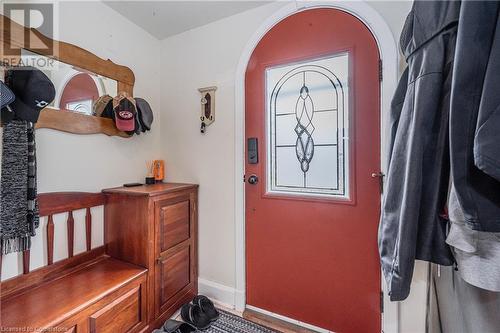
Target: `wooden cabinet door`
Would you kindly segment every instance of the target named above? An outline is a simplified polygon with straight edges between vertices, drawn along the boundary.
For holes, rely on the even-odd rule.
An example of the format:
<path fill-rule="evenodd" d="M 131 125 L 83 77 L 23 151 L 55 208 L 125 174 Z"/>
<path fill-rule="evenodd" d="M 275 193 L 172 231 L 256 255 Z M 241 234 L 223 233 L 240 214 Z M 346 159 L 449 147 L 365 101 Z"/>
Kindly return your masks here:
<path fill-rule="evenodd" d="M 189 196 L 183 196 L 177 199 L 180 201 L 168 202 L 159 202 L 159 248 L 160 252 L 163 252 L 184 241 L 190 238 L 190 201 Z"/>
<path fill-rule="evenodd" d="M 190 244 L 182 244 L 176 247 L 166 256 L 159 259 L 156 270 L 157 278 L 157 292 L 156 294 L 159 299 L 159 313 L 163 313 L 165 311 L 176 301 L 178 297 L 182 296 L 186 291 L 192 287 L 193 282 L 191 278 L 190 251 Z"/>
<path fill-rule="evenodd" d="M 193 236 L 196 235 L 196 195 L 193 191 L 164 199 L 159 200 L 155 202 L 155 216 L 156 250 L 157 257 L 155 269 L 155 280 L 156 312 L 158 316 L 166 311 L 189 292 L 196 289 L 196 273 L 197 267 L 195 241 Z"/>

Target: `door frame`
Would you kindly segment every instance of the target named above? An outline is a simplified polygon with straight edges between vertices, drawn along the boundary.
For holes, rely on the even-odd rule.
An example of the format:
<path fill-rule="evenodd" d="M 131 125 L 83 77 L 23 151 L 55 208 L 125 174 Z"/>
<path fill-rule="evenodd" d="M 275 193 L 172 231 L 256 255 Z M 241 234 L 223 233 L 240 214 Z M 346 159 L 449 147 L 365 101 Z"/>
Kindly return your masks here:
<path fill-rule="evenodd" d="M 287 17 L 305 10 L 315 8 L 331 8 L 344 11 L 353 15 L 366 25 L 376 40 L 379 50 L 382 63 L 382 79 L 380 83 L 381 151 L 381 171 L 386 173 L 387 165 L 388 137 L 383 135 L 389 127 L 389 115 L 391 99 L 397 85 L 399 75 L 400 54 L 398 50 L 397 43 L 388 25 L 378 12 L 365 1 L 351 1 L 347 2 L 331 0 L 323 1 L 293 1 L 282 7 L 266 19 L 247 42 L 239 60 L 236 73 L 235 88 L 235 185 L 234 193 L 235 199 L 235 296 L 234 304 L 237 311 L 244 311 L 246 304 L 246 276 L 245 268 L 246 264 L 245 243 L 245 185 L 242 181 L 245 170 L 245 75 L 247 66 L 253 50 L 268 31 L 275 25 Z M 382 277 L 381 283 L 384 294 L 384 310 L 382 314 L 382 330 L 387 333 L 398 333 L 400 325 L 399 320 L 400 302 L 391 302 L 387 296 L 386 287 Z"/>

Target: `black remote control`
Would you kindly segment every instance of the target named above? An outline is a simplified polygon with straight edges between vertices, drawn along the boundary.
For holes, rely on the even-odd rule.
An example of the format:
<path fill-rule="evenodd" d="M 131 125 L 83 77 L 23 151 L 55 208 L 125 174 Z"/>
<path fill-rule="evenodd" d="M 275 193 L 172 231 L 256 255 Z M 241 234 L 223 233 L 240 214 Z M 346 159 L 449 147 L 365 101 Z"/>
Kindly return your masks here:
<path fill-rule="evenodd" d="M 141 183 L 126 183 L 128 184 L 123 184 L 124 187 L 134 187 L 144 185 Z"/>

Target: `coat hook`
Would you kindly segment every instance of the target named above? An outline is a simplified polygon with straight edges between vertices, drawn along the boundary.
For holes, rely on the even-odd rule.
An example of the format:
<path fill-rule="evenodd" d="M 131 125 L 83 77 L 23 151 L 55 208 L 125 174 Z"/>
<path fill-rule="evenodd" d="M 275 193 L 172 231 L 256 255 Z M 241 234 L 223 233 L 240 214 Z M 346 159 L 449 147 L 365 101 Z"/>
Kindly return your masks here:
<path fill-rule="evenodd" d="M 212 124 L 215 120 L 215 92 L 217 89 L 217 87 L 213 86 L 212 87 L 200 88 L 198 89 L 201 94 L 201 101 L 200 99 L 201 107 L 201 117 L 200 115 L 201 124 L 200 133 L 206 133 L 206 127 Z"/>

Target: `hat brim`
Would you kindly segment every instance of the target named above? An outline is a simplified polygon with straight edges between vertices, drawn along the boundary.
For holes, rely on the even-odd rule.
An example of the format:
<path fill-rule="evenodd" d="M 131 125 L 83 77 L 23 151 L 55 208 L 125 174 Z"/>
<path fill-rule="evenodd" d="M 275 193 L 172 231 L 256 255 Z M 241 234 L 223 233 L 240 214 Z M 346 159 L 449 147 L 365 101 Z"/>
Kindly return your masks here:
<path fill-rule="evenodd" d="M 15 115 L 13 111 L 11 111 L 5 107 L 1 109 L 1 120 L 2 124 L 6 124 L 13 120 Z"/>
<path fill-rule="evenodd" d="M 25 120 L 30 122 L 35 123 L 38 121 L 39 116 L 42 109 L 37 109 L 30 107 L 17 97 L 10 105 L 11 108 L 14 112 L 16 120 L 17 119 Z"/>
<path fill-rule="evenodd" d="M 122 131 L 134 131 L 135 129 L 135 123 L 134 118 L 128 119 L 120 119 L 120 117 L 116 116 L 115 117 L 115 123 L 117 128 Z"/>

